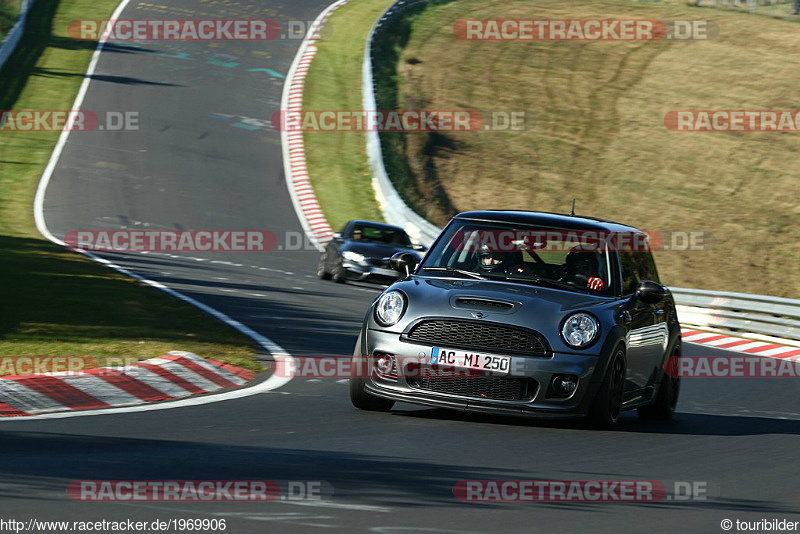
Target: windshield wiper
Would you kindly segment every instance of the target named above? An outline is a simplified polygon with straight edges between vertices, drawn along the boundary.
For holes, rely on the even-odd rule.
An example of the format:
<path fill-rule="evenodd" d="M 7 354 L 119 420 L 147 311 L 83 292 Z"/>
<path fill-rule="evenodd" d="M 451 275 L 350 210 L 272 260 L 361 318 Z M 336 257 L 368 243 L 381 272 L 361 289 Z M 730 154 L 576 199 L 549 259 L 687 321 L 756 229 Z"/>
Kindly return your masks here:
<path fill-rule="evenodd" d="M 459 274 L 477 279 L 486 280 L 487 278 L 477 273 L 465 270 L 457 269 L 450 267 L 423 267 L 422 270 L 425 271 L 431 271 L 452 273 Z"/>

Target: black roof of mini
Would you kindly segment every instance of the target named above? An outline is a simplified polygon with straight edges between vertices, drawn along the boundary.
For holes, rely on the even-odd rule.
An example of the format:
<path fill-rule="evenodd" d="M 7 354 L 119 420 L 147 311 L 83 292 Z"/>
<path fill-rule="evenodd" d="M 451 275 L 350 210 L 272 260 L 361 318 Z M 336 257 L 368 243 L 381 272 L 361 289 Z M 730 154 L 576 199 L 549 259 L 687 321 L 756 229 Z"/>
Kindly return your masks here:
<path fill-rule="evenodd" d="M 455 216 L 455 218 L 495 222 L 513 223 L 554 228 L 597 231 L 644 233 L 637 228 L 606 220 L 592 217 L 576 215 L 572 216 L 563 214 L 544 212 L 513 210 L 482 210 L 463 212 Z"/>

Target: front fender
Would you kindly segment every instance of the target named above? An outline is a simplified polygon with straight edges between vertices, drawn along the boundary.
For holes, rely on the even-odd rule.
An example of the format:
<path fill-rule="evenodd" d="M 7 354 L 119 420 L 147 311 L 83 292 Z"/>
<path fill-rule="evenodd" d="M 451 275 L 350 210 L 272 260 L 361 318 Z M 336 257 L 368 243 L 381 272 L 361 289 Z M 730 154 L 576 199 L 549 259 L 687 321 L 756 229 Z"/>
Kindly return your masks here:
<path fill-rule="evenodd" d="M 619 344 L 625 344 L 626 335 L 626 331 L 621 325 L 615 325 L 607 337 L 600 353 L 598 362 L 591 380 L 592 383 L 600 383 L 605 376 L 610 360 L 611 356 Z"/>

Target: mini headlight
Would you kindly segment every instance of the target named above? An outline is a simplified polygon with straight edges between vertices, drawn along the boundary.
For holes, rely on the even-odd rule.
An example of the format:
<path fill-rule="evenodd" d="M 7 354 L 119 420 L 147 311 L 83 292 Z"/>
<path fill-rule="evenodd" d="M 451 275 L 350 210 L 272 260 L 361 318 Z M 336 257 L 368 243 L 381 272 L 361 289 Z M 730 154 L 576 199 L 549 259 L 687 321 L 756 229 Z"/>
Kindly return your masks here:
<path fill-rule="evenodd" d="M 365 256 L 361 254 L 351 251 L 345 251 L 341 254 L 345 259 L 356 262 L 361 262 L 365 260 Z"/>
<path fill-rule="evenodd" d="M 396 324 L 402 316 L 405 310 L 406 299 L 402 293 L 398 291 L 390 291 L 382 295 L 378 300 L 375 307 L 375 313 L 377 321 L 384 326 L 390 326 Z"/>
<path fill-rule="evenodd" d="M 563 338 L 568 345 L 578 348 L 586 346 L 593 342 L 597 336 L 599 331 L 599 326 L 595 318 L 585 313 L 577 313 L 567 318 L 562 327 L 561 333 Z"/>

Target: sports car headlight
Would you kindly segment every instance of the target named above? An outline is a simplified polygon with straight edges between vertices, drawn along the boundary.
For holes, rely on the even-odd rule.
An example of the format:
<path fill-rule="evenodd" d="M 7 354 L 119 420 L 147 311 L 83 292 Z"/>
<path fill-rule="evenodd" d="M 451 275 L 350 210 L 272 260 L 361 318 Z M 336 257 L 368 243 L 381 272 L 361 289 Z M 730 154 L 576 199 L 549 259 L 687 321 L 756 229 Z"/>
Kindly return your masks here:
<path fill-rule="evenodd" d="M 351 251 L 345 251 L 341 254 L 345 259 L 356 262 L 361 262 L 365 260 L 365 256 L 361 254 Z"/>
<path fill-rule="evenodd" d="M 396 324 L 400 319 L 405 311 L 406 303 L 406 298 L 400 291 L 390 291 L 382 295 L 378 300 L 375 307 L 375 315 L 378 322 L 384 326 L 390 326 Z"/>
<path fill-rule="evenodd" d="M 598 335 L 599 331 L 599 326 L 597 320 L 593 317 L 585 313 L 577 313 L 570 316 L 565 320 L 561 330 L 562 337 L 568 345 L 577 348 L 584 347 L 592 343 Z"/>

